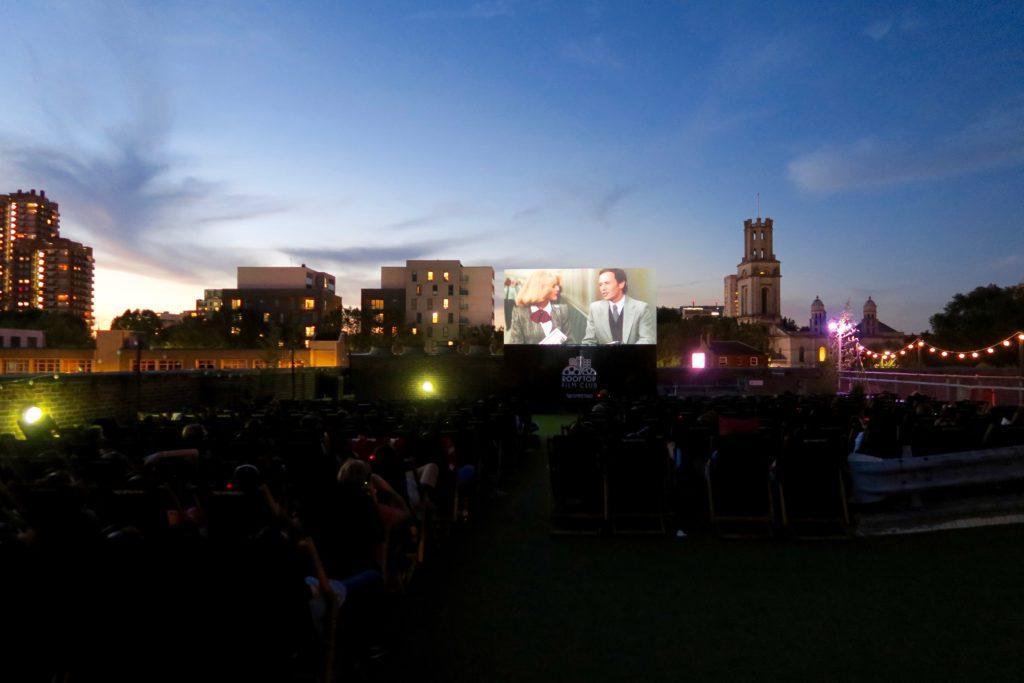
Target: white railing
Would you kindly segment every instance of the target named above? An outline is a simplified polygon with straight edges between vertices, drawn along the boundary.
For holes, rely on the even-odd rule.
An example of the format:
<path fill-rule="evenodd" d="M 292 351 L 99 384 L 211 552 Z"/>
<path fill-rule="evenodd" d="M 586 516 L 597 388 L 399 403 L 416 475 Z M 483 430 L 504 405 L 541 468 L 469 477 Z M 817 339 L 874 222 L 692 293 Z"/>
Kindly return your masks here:
<path fill-rule="evenodd" d="M 855 384 L 861 384 L 867 393 L 891 392 L 903 396 L 916 392 L 951 401 L 971 399 L 989 401 L 993 403 L 1013 403 L 1024 406 L 1024 377 L 1017 375 L 998 375 L 872 371 L 842 371 L 840 379 L 840 391 L 849 392 Z"/>

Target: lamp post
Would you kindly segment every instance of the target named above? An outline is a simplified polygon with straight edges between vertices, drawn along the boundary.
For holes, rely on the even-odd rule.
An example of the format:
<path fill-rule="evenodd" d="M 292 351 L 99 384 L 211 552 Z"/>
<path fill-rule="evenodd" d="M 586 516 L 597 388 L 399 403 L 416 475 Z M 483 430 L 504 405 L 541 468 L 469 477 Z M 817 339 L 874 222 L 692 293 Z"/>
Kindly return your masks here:
<path fill-rule="evenodd" d="M 837 393 L 840 393 L 842 389 L 843 355 L 844 338 L 853 330 L 853 326 L 846 318 L 845 312 L 844 316 L 837 320 L 830 321 L 828 324 L 828 330 L 836 337 L 837 359 Z"/>

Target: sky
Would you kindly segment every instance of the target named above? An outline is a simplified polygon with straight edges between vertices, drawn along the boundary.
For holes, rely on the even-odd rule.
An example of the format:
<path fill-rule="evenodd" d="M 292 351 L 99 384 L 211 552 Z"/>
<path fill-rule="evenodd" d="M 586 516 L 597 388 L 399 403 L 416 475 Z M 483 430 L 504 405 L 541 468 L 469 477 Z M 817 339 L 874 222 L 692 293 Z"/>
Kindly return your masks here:
<path fill-rule="evenodd" d="M 806 325 L 811 301 L 820 294 L 832 316 L 873 296 L 882 321 L 908 332 L 921 331 L 953 295 L 987 283 L 1017 284 L 1024 274 L 1024 3 L 777 3 L 509 0 L 446 2 L 117 2 L 0 0 L 8 30 L 0 46 L 5 79 L 0 106 L 0 192 L 40 188 L 61 205 L 61 233 L 95 248 L 95 306 L 99 327 L 126 308 L 192 309 L 205 288 L 233 286 L 236 265 L 306 265 L 336 274 L 345 305 L 359 305 L 359 288 L 379 286 L 379 267 L 422 258 L 457 258 L 467 265 L 505 267 L 649 267 L 657 271 L 659 305 L 721 303 L 724 276 L 734 272 L 742 253 L 742 223 L 758 210 L 775 221 L 775 253 L 782 263 L 782 313 Z"/>

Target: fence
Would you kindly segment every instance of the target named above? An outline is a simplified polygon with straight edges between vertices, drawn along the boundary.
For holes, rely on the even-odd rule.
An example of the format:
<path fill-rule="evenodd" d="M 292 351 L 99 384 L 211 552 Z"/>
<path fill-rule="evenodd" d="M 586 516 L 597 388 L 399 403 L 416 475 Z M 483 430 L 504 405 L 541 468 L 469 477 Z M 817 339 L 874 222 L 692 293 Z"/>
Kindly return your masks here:
<path fill-rule="evenodd" d="M 947 401 L 970 400 L 981 400 L 997 405 L 1003 404 L 1024 405 L 1024 378 L 1017 374 L 922 373 L 895 371 L 842 371 L 840 379 L 840 392 L 850 392 L 855 384 L 862 385 L 865 392 L 871 394 L 888 392 L 903 396 L 916 392 Z"/>

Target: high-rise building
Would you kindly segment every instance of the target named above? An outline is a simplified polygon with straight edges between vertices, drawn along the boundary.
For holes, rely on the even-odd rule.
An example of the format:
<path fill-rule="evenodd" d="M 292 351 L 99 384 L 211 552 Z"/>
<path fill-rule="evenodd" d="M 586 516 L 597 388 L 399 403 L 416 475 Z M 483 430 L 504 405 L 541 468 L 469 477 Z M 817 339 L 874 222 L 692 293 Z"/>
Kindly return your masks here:
<path fill-rule="evenodd" d="M 27 310 L 33 308 L 45 310 L 67 311 L 83 318 L 91 328 L 93 321 L 93 282 L 94 260 L 91 248 L 60 236 L 58 204 L 47 198 L 45 192 L 33 189 L 27 192 L 20 190 L 0 197 L 0 217 L 3 227 L 0 238 L 0 308 L 7 310 Z"/>
<path fill-rule="evenodd" d="M 382 266 L 381 271 L 381 287 L 375 293 L 404 292 L 404 321 L 413 333 L 436 343 L 444 343 L 460 339 L 466 328 L 479 325 L 494 326 L 494 269 L 489 266 L 463 266 L 459 260 L 408 260 L 405 266 Z"/>

